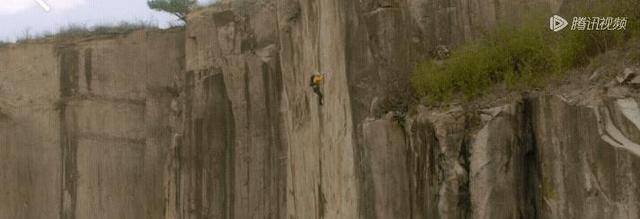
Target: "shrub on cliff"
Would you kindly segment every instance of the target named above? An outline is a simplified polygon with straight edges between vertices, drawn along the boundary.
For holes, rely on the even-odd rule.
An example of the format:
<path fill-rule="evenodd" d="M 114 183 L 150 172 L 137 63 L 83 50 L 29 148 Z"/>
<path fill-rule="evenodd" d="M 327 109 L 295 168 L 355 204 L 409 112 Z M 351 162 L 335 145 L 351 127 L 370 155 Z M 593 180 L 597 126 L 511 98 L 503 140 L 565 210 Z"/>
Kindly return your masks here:
<path fill-rule="evenodd" d="M 511 26 L 502 26 L 496 33 L 490 37 L 463 45 L 453 51 L 452 55 L 445 61 L 427 60 L 419 63 L 412 78 L 412 83 L 415 89 L 421 96 L 425 96 L 437 101 L 443 100 L 455 93 L 461 92 L 468 97 L 475 96 L 491 85 L 500 82 L 505 82 L 510 86 L 525 86 L 538 84 L 539 78 L 558 71 L 559 63 L 554 60 L 554 54 L 552 48 L 547 44 L 548 40 L 543 31 L 539 31 L 537 26 L 530 25 L 523 28 L 518 28 Z"/>
<path fill-rule="evenodd" d="M 196 0 L 148 0 L 147 3 L 149 8 L 160 11 L 166 12 L 174 15 L 186 22 L 186 17 L 190 10 L 196 6 L 197 2 Z"/>
<path fill-rule="evenodd" d="M 627 31 L 565 31 L 557 33 L 548 30 L 543 21 L 549 19 L 542 16 L 529 16 L 526 22 L 517 26 L 511 25 L 502 25 L 492 34 L 482 39 L 464 44 L 453 50 L 451 56 L 445 60 L 425 60 L 418 63 L 411 80 L 413 86 L 419 95 L 433 101 L 440 101 L 448 99 L 452 94 L 462 94 L 466 97 L 472 97 L 480 94 L 489 87 L 496 84 L 503 83 L 510 89 L 517 89 L 541 86 L 546 78 L 552 75 L 586 63 L 594 55 L 619 46 L 629 39 L 640 35 L 640 26 L 638 22 L 640 18 L 640 1 L 632 0 L 621 0 L 613 2 L 602 2 L 598 4 L 578 5 L 575 14 L 579 16 L 599 16 L 628 17 Z"/>

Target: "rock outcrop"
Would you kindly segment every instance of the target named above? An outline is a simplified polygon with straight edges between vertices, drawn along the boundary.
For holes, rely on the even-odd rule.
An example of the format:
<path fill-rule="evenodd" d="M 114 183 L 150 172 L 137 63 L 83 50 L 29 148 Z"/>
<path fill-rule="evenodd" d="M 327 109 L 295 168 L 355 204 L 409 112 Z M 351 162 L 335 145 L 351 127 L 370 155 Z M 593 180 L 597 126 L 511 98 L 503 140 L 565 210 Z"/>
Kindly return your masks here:
<path fill-rule="evenodd" d="M 634 170 L 638 166 L 640 151 L 640 127 L 638 98 L 605 99 L 602 104 L 594 106 L 577 106 L 567 103 L 560 98 L 541 98 L 536 102 L 534 130 L 538 153 L 540 199 L 539 212 L 540 217 L 551 218 L 636 218 L 640 213 L 638 174 Z"/>
<path fill-rule="evenodd" d="M 404 121 L 393 120 L 388 117 L 365 122 L 363 133 L 370 158 L 384 162 L 371 166 L 376 203 L 394 203 L 376 206 L 376 216 L 383 218 L 607 218 L 636 218 L 639 212 L 637 175 L 633 170 L 640 160 L 638 142 L 640 107 L 636 98 L 605 98 L 597 105 L 582 105 L 571 103 L 557 96 L 524 97 L 510 105 L 476 112 L 467 112 L 461 109 L 444 112 L 422 111 Z M 411 203 L 397 206 L 396 203 Z"/>
<path fill-rule="evenodd" d="M 635 218 L 639 216 L 638 160 L 640 155 L 640 101 L 632 96 L 601 96 L 579 103 L 556 95 L 526 95 L 502 106 L 486 109 L 453 108 L 444 110 L 408 106 L 411 92 L 407 81 L 415 62 L 444 49 L 478 37 L 504 20 L 517 20 L 524 10 L 556 11 L 565 5 L 560 1 L 496 1 L 487 5 L 463 0 L 445 1 L 419 0 L 398 1 L 380 0 L 349 1 L 329 0 L 228 0 L 189 15 L 186 30 L 140 31 L 124 35 L 23 44 L 0 48 L 0 218 Z M 320 106 L 308 83 L 314 72 L 326 73 L 324 105 Z"/>
<path fill-rule="evenodd" d="M 56 43 L 31 43 L 0 49 L 0 110 L 3 116 L 0 120 L 0 150 L 2 173 L 0 177 L 0 218 L 162 218 L 165 205 L 164 182 L 165 156 L 171 143 L 169 119 L 174 77 L 182 72 L 183 42 L 183 31 L 153 32 L 142 31 L 125 36 L 118 36 L 86 40 L 74 40 Z"/>
<path fill-rule="evenodd" d="M 357 189 L 353 157 L 353 138 L 349 95 L 346 75 L 344 39 L 339 38 L 344 34 L 344 23 L 338 10 L 321 10 L 321 8 L 341 8 L 338 2 L 327 1 L 287 3 L 272 1 L 252 1 L 245 4 L 235 3 L 199 12 L 190 16 L 186 44 L 187 73 L 184 93 L 184 132 L 176 134 L 183 137 L 178 161 L 183 167 L 178 171 L 181 197 L 175 214 L 191 218 L 247 218 L 264 217 L 283 218 L 287 217 L 312 218 L 316 217 L 339 218 L 357 218 Z M 309 76 L 320 69 L 327 72 L 325 88 L 325 104 L 321 107 L 317 104 L 316 96 L 308 90 Z M 280 15 L 279 10 L 287 12 Z"/>

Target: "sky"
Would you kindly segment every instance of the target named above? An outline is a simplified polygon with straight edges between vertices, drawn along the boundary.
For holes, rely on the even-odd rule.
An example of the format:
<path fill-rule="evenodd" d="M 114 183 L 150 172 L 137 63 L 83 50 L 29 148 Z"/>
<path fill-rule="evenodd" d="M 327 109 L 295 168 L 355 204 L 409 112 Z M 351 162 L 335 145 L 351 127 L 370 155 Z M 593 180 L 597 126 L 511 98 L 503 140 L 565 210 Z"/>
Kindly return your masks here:
<path fill-rule="evenodd" d="M 37 35 L 46 32 L 55 32 L 61 28 L 73 24 L 78 24 L 90 26 L 119 23 L 124 21 L 131 22 L 143 21 L 157 25 L 162 28 L 168 27 L 172 24 L 179 24 L 180 22 L 177 18 L 169 14 L 155 11 L 148 8 L 145 0 L 44 0 L 51 8 L 48 12 L 39 6 L 36 0 L 0 0 L 0 41 L 14 41 L 21 36 L 30 35 Z M 205 4 L 210 1 L 202 0 L 201 3 Z"/>

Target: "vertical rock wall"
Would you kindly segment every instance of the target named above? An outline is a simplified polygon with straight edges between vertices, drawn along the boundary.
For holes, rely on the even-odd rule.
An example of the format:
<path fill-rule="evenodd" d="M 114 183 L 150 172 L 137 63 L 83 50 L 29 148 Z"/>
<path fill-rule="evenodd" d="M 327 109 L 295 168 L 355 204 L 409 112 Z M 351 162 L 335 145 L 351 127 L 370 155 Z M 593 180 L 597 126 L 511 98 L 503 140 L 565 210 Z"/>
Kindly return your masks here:
<path fill-rule="evenodd" d="M 383 194 L 392 193 L 377 191 L 376 184 L 383 183 L 378 181 L 375 164 L 380 158 L 368 151 L 377 145 L 371 142 L 366 133 L 362 133 L 367 123 L 364 118 L 379 118 L 391 111 L 406 111 L 411 98 L 408 81 L 416 62 L 426 57 L 435 55 L 437 47 L 452 48 L 466 41 L 478 38 L 491 31 L 501 22 L 517 23 L 527 11 L 538 10 L 542 12 L 558 11 L 564 1 L 507 1 L 477 2 L 462 0 L 449 1 L 411 0 L 405 1 L 383 0 L 367 0 L 365 1 L 346 1 L 344 5 L 347 15 L 347 72 L 352 116 L 357 143 L 355 150 L 359 191 L 360 215 L 369 218 L 376 217 L 378 211 L 387 212 L 376 207 L 379 201 L 390 198 Z M 465 186 L 459 188 L 438 182 L 438 177 L 464 185 L 468 168 L 468 161 L 456 161 L 471 143 L 464 135 L 466 122 L 463 115 L 456 115 L 454 119 L 444 119 L 452 123 L 436 123 L 432 125 L 428 120 L 413 120 L 407 123 L 411 128 L 440 125 L 439 133 L 419 134 L 407 134 L 413 143 L 409 144 L 407 162 L 411 165 L 416 165 L 414 171 L 420 179 L 414 179 L 411 195 L 417 192 L 425 193 L 414 197 L 413 217 L 466 217 L 463 208 L 468 208 L 469 203 L 457 196 L 467 193 Z M 446 163 L 439 164 L 435 161 L 428 165 L 424 163 L 425 156 L 445 157 Z M 438 175 L 427 175 L 421 168 L 440 169 Z M 430 142 L 438 139 L 436 135 L 447 142 Z M 396 200 L 399 204 L 405 200 Z M 440 155 L 431 155 L 436 152 Z"/>
<path fill-rule="evenodd" d="M 220 7 L 199 12 L 190 17 L 186 35 L 186 69 L 185 86 L 183 90 L 184 112 L 179 152 L 178 162 L 182 165 L 178 173 L 179 196 L 176 214 L 183 218 L 254 218 L 258 217 L 281 218 L 286 214 L 285 197 L 286 148 L 283 144 L 281 100 L 282 86 L 278 47 L 275 4 L 252 5 L 251 18 L 228 7 Z"/>
<path fill-rule="evenodd" d="M 179 161 L 183 166 L 179 171 L 179 207 L 174 210 L 184 217 L 193 218 L 214 217 L 243 218 L 263 217 L 276 218 L 290 217 L 301 218 L 357 218 L 356 183 L 353 156 L 353 138 L 346 76 L 343 15 L 338 1 L 314 2 L 239 1 L 194 14 L 190 18 L 187 33 L 187 72 L 184 93 L 185 108 L 184 121 Z M 320 108 L 317 98 L 308 87 L 310 75 L 318 71 L 327 72 L 325 87 L 325 104 Z M 224 89 L 227 93 L 221 96 L 223 104 L 205 104 L 212 94 L 207 89 Z M 229 108 L 230 122 L 216 123 L 210 112 L 223 110 Z M 229 143 L 226 149 L 219 149 L 210 139 L 218 139 L 221 126 Z M 209 156 L 225 165 L 207 165 L 200 160 Z M 211 191 L 212 200 L 199 194 L 210 194 L 203 191 Z M 220 88 L 207 88 L 216 83 Z M 206 178 L 207 173 L 218 177 Z"/>
<path fill-rule="evenodd" d="M 111 39 L 80 42 L 59 45 L 63 91 L 61 99 L 64 105 L 64 120 L 63 137 L 67 142 L 63 150 L 64 188 L 63 207 L 63 218 L 158 218 L 163 216 L 164 202 L 164 179 L 165 157 L 171 141 L 169 128 L 170 102 L 175 94 L 173 86 L 174 77 L 182 73 L 182 31 L 162 32 L 134 32 L 136 33 Z"/>
<path fill-rule="evenodd" d="M 0 51 L 0 98 L 1 124 L 0 141 L 3 171 L 0 178 L 3 197 L 0 212 L 1 218 L 162 218 L 165 204 L 164 185 L 165 157 L 171 141 L 168 117 L 172 95 L 174 77 L 182 72 L 182 31 L 157 32 L 149 31 L 114 37 L 47 43 L 33 43 L 9 47 Z"/>
<path fill-rule="evenodd" d="M 580 106 L 569 104 L 559 97 L 549 97 L 536 100 L 534 113 L 536 140 L 539 152 L 540 178 L 540 217 L 549 218 L 637 218 L 640 213 L 639 190 L 637 169 L 640 161 L 640 112 L 637 98 L 621 98 L 603 99 L 603 103 L 592 106 Z"/>
<path fill-rule="evenodd" d="M 462 110 L 438 113 L 425 111 L 410 119 L 405 121 L 390 114 L 379 120 L 367 120 L 364 124 L 365 156 L 371 159 L 370 173 L 372 178 L 372 190 L 375 207 L 367 210 L 368 217 L 383 218 L 470 218 L 470 208 L 468 174 L 469 168 L 467 119 Z"/>
<path fill-rule="evenodd" d="M 55 54 L 55 46 L 47 44 L 30 44 L 0 49 L 0 195 L 0 218 L 58 218 L 61 206 L 61 177 L 62 173 L 61 162 L 61 127 L 59 95 L 61 91 L 59 81 L 60 73 L 58 60 Z"/>
<path fill-rule="evenodd" d="M 463 0 L 441 1 L 238 0 L 226 2 L 190 15 L 186 31 L 138 32 L 127 35 L 53 43 L 27 44 L 0 49 L 0 167 L 0 218 L 22 218 L 540 218 L 638 218 L 638 177 L 634 172 L 640 152 L 639 107 L 636 99 L 604 99 L 600 105 L 580 106 L 556 97 L 524 98 L 502 107 L 477 111 L 454 109 L 445 112 L 422 109 L 410 117 L 387 112 L 407 110 L 407 79 L 415 62 L 433 53 L 438 45 L 451 46 L 480 36 L 503 20 L 516 20 L 523 11 L 535 8 L 556 11 L 561 1 L 496 1 L 486 5 Z M 318 71 L 327 75 L 323 88 L 325 103 L 321 106 L 309 86 L 310 75 Z"/>
<path fill-rule="evenodd" d="M 379 197 L 375 203 L 374 214 L 381 218 L 409 218 L 413 215 L 411 210 L 414 206 L 410 204 L 414 193 L 411 190 L 411 181 L 409 177 L 409 171 L 397 171 L 398 169 L 407 170 L 409 165 L 408 160 L 411 159 L 406 156 L 409 143 L 404 137 L 404 129 L 390 117 L 386 117 L 385 119 L 372 121 L 368 121 L 363 124 L 363 131 L 365 138 L 366 149 L 368 157 L 378 162 L 372 162 L 370 167 L 372 176 L 373 192 L 375 197 Z"/>
<path fill-rule="evenodd" d="M 601 102 L 591 105 L 574 104 L 555 96 L 542 96 L 523 99 L 512 104 L 480 111 L 464 111 L 460 109 L 444 112 L 422 111 L 403 122 L 388 116 L 377 120 L 366 120 L 363 132 L 369 158 L 386 161 L 371 166 L 376 207 L 375 211 L 376 217 L 424 218 L 637 218 L 639 206 L 637 176 L 633 170 L 637 164 L 640 150 L 638 118 L 640 114 L 637 99 L 629 98 L 603 98 Z M 383 203 L 407 203 L 407 195 L 401 194 L 408 194 L 410 206 Z M 406 169 L 388 170 L 392 166 L 404 167 L 406 162 Z"/>
<path fill-rule="evenodd" d="M 354 164 L 353 147 L 355 146 L 348 83 L 346 39 L 347 28 L 346 21 L 348 17 L 344 1 L 308 1 L 282 1 L 278 5 L 283 71 L 285 106 L 288 111 L 286 129 L 288 138 L 290 169 L 287 176 L 291 183 L 288 185 L 289 197 L 287 201 L 289 214 L 297 218 L 353 218 L 358 216 L 357 184 Z M 309 79 L 314 72 L 324 73 L 326 77 L 323 86 L 325 102 L 321 107 L 318 103 L 316 95 L 312 93 L 309 87 Z"/>
<path fill-rule="evenodd" d="M 538 180 L 537 146 L 534 138 L 531 101 L 526 99 L 512 104 L 487 110 L 481 113 L 480 118 L 484 117 L 483 122 L 484 126 L 472 135 L 472 143 L 469 149 L 469 185 L 472 218 L 535 218 L 539 217 L 538 206 Z"/>

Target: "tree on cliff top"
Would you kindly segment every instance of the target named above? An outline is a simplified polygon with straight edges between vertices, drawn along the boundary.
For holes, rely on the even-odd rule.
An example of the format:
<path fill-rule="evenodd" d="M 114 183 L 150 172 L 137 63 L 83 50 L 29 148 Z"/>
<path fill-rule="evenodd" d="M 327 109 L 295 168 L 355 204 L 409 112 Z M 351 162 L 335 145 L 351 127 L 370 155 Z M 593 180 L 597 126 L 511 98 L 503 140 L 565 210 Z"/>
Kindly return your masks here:
<path fill-rule="evenodd" d="M 186 22 L 186 17 L 192 8 L 197 4 L 197 0 L 147 0 L 148 7 L 152 9 L 169 13 L 174 15 Z"/>

